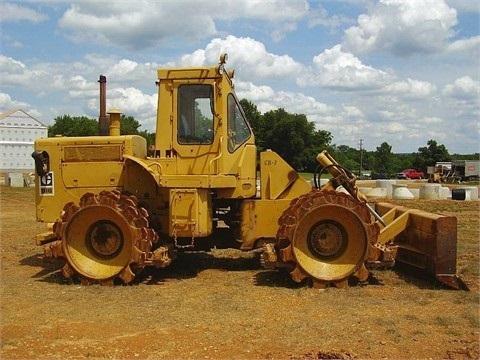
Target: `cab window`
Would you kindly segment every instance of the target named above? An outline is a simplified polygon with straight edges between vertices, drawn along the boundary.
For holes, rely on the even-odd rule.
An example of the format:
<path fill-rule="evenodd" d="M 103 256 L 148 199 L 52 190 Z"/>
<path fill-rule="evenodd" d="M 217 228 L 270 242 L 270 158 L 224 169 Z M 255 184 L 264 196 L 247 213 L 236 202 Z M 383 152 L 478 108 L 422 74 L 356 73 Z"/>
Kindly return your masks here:
<path fill-rule="evenodd" d="M 229 152 L 233 152 L 247 140 L 251 135 L 251 131 L 243 112 L 240 106 L 233 95 L 229 93 L 228 98 L 228 148 Z"/>
<path fill-rule="evenodd" d="M 177 131 L 178 141 L 181 144 L 212 144 L 214 136 L 213 118 L 213 93 L 211 85 L 195 85 L 185 84 L 178 87 Z"/>

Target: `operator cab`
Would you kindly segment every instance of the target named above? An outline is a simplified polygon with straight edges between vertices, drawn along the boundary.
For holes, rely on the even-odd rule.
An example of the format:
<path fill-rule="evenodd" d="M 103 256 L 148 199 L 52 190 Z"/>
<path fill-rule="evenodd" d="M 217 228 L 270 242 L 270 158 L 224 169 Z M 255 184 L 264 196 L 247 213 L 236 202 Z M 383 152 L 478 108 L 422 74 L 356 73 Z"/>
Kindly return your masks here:
<path fill-rule="evenodd" d="M 163 173 L 174 173 L 178 175 L 196 175 L 209 177 L 209 186 L 220 187 L 242 187 L 249 190 L 242 190 L 242 196 L 248 197 L 252 191 L 250 186 L 255 183 L 256 171 L 256 149 L 254 135 L 234 90 L 233 79 L 233 71 L 226 71 L 224 67 L 226 56 L 222 56 L 217 66 L 182 68 L 168 68 L 158 69 L 158 85 L 159 89 L 156 138 L 155 145 L 155 157 L 173 161 L 162 167 Z M 222 177 L 222 185 L 215 185 L 212 176 Z"/>
<path fill-rule="evenodd" d="M 177 140 L 179 144 L 212 144 L 214 140 L 215 132 L 214 122 L 215 114 L 213 95 L 213 86 L 208 84 L 183 84 L 178 87 L 177 132 Z M 227 99 L 227 147 L 229 152 L 232 153 L 242 145 L 245 141 L 249 139 L 252 133 L 241 107 L 233 93 L 229 93 Z"/>

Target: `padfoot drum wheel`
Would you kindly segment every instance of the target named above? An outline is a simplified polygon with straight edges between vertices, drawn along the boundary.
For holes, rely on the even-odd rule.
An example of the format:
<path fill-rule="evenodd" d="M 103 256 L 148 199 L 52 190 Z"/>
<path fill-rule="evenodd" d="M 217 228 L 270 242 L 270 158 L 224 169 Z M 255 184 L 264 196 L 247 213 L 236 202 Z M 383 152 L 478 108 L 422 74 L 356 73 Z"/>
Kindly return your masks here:
<path fill-rule="evenodd" d="M 119 279 L 125 283 L 131 282 L 137 272 L 141 271 L 145 265 L 145 260 L 157 238 L 156 233 L 148 227 L 147 212 L 142 208 L 137 208 L 137 200 L 134 196 L 122 195 L 117 191 L 104 191 L 98 194 L 86 193 L 81 197 L 79 207 L 73 203 L 66 204 L 63 210 L 61 218 L 55 223 L 54 228 L 57 237 L 61 239 L 63 256 L 66 260 L 66 264 L 62 270 L 63 275 L 68 278 L 78 275 L 83 283 L 99 282 L 103 284 L 112 284 L 115 279 Z"/>
<path fill-rule="evenodd" d="M 293 264 L 292 278 L 299 282 L 309 277 L 315 287 L 325 287 L 331 285 L 338 287 L 347 287 L 349 278 L 353 276 L 362 281 L 366 280 L 369 274 L 365 267 L 365 262 L 370 254 L 375 252 L 374 245 L 378 237 L 379 229 L 372 219 L 368 209 L 364 204 L 360 203 L 347 194 L 329 190 L 315 190 L 292 201 L 291 205 L 286 209 L 280 219 L 276 245 L 281 261 Z"/>

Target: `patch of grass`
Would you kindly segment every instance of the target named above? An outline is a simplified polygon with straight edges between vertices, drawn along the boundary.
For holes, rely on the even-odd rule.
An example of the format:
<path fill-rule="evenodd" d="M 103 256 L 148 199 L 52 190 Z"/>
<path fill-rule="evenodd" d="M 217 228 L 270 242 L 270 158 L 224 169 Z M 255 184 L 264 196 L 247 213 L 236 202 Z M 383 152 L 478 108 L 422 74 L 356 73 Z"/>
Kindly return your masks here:
<path fill-rule="evenodd" d="M 414 314 L 405 314 L 404 316 L 405 320 L 411 321 L 414 322 L 420 321 L 420 319 Z"/>
<path fill-rule="evenodd" d="M 418 329 L 415 329 L 412 334 L 414 336 L 422 335 L 426 335 L 427 334 L 423 331 Z"/>
<path fill-rule="evenodd" d="M 453 293 L 453 302 L 457 304 L 472 304 L 470 305 L 479 304 L 480 302 L 480 294 L 474 292 L 462 291 L 461 292 L 457 292 Z"/>
<path fill-rule="evenodd" d="M 405 283 L 405 281 L 402 277 L 402 275 L 395 271 L 391 269 L 385 269 L 383 270 L 376 270 L 374 273 L 375 277 L 376 277 L 380 284 L 384 285 L 388 284 L 388 286 L 393 286 L 400 285 Z"/>
<path fill-rule="evenodd" d="M 384 318 L 383 317 L 381 318 L 377 318 L 375 321 L 376 324 L 381 327 L 388 327 L 392 326 L 392 329 L 395 324 L 395 323 L 393 320 Z"/>
<path fill-rule="evenodd" d="M 431 303 L 431 299 L 430 299 L 426 297 L 420 297 L 412 296 L 411 300 L 417 304 L 423 306 L 427 306 Z"/>
<path fill-rule="evenodd" d="M 478 329 L 480 326 L 479 315 L 478 311 L 474 311 L 470 309 L 463 311 L 462 318 L 463 318 L 467 320 L 471 326 Z"/>
<path fill-rule="evenodd" d="M 314 175 L 312 174 L 314 173 L 308 173 L 300 172 L 301 177 L 302 177 L 308 181 L 312 180 Z M 327 172 L 322 174 L 321 178 L 326 179 L 330 179 L 332 176 Z"/>
<path fill-rule="evenodd" d="M 443 327 L 447 327 L 452 325 L 453 323 L 452 319 L 449 317 L 439 315 L 434 318 L 434 322 L 435 324 Z"/>
<path fill-rule="evenodd" d="M 401 342 L 402 338 L 402 336 L 399 331 L 397 327 L 386 328 L 386 333 L 390 335 L 395 343 L 397 343 Z"/>

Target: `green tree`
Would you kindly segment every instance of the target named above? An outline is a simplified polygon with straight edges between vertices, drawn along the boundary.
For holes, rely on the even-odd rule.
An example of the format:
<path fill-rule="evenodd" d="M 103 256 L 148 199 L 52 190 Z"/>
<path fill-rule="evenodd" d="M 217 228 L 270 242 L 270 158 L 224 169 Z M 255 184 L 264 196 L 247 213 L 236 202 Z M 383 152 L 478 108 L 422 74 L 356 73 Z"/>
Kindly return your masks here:
<path fill-rule="evenodd" d="M 383 142 L 380 146 L 376 148 L 374 162 L 374 168 L 375 172 L 379 173 L 390 174 L 392 171 L 392 163 L 393 157 L 392 150 L 392 146 L 387 143 L 388 142 Z"/>
<path fill-rule="evenodd" d="M 155 144 L 155 133 L 149 133 L 148 131 L 144 130 L 140 131 L 139 131 L 138 135 L 139 135 L 146 139 L 147 141 L 147 147 L 151 145 Z"/>
<path fill-rule="evenodd" d="M 98 135 L 99 130 L 98 125 L 98 121 L 84 116 L 79 117 L 77 116 L 64 115 L 54 118 L 54 124 L 48 127 L 48 136 L 52 136 L 59 135 L 71 137 L 78 136 L 91 136 Z"/>
<path fill-rule="evenodd" d="M 266 148 L 270 148 L 274 150 L 293 167 L 297 169 L 302 167 L 301 153 L 302 153 L 305 147 L 304 137 L 300 135 L 304 132 L 303 126 L 299 126 L 293 117 L 283 109 L 278 109 L 264 114 L 265 124 L 269 124 L 271 126 L 270 130 L 265 132 L 266 137 L 265 142 Z"/>
<path fill-rule="evenodd" d="M 346 145 L 339 145 L 333 147 L 332 152 L 333 157 L 335 158 L 337 162 L 348 170 L 354 173 L 354 174 L 358 174 L 358 171 L 360 167 L 359 151 L 357 149 L 350 147 Z"/>
<path fill-rule="evenodd" d="M 290 114 L 281 108 L 263 114 L 259 127 L 261 130 L 260 140 L 262 149 L 271 149 L 275 151 L 296 170 L 301 171 L 313 171 L 318 164 L 316 160 L 317 154 L 324 148 L 329 146 L 332 138 L 331 134 L 327 131 L 321 130 L 315 130 L 315 124 L 308 121 L 306 115 L 302 114 Z"/>
<path fill-rule="evenodd" d="M 142 125 L 132 116 L 128 116 L 124 114 L 121 115 L 120 130 L 120 134 L 123 135 L 136 135 L 140 134 L 138 128 Z"/>
<path fill-rule="evenodd" d="M 414 153 L 413 166 L 419 170 L 426 172 L 427 166 L 434 166 L 436 162 L 450 161 L 451 157 L 446 148 L 443 144 L 438 145 L 436 141 L 431 139 L 427 143 L 427 147 L 421 147 L 418 149 L 418 153 Z"/>
<path fill-rule="evenodd" d="M 54 118 L 54 124 L 48 127 L 48 136 L 52 136 L 59 135 L 72 137 L 85 136 L 95 136 L 99 134 L 98 120 L 89 118 L 84 116 L 76 116 L 65 115 Z M 150 133 L 144 130 L 140 131 L 139 129 L 141 125 L 133 116 L 127 116 L 122 114 L 121 118 L 120 129 L 121 135 L 139 135 L 143 137 L 147 140 L 147 145 L 151 145 L 155 143 L 155 133 Z"/>
<path fill-rule="evenodd" d="M 314 171 L 319 164 L 316 158 L 318 154 L 322 151 L 326 149 L 330 151 L 331 143 L 333 138 L 332 134 L 328 131 L 324 130 L 313 130 L 312 137 L 307 146 L 304 152 L 305 164 L 305 170 Z M 312 123 L 313 127 L 315 127 L 313 121 Z"/>
<path fill-rule="evenodd" d="M 141 126 L 140 122 L 137 121 L 133 116 L 127 115 L 122 114 L 121 119 L 120 127 L 120 131 L 121 135 L 137 135 L 141 136 L 147 140 L 147 147 L 151 145 L 155 144 L 155 133 L 150 133 L 145 130 L 138 130 Z"/>
<path fill-rule="evenodd" d="M 371 171 L 375 171 L 375 153 L 372 151 L 368 151 L 364 149 L 362 149 L 362 171 L 364 172 L 367 170 Z"/>
<path fill-rule="evenodd" d="M 241 99 L 240 103 L 249 122 L 254 132 L 255 133 L 256 133 L 260 130 L 262 118 L 262 114 L 259 111 L 256 105 L 249 101 L 245 99 Z"/>
<path fill-rule="evenodd" d="M 254 133 L 255 137 L 256 144 L 260 152 L 264 150 L 264 139 L 263 120 L 263 116 L 259 111 L 256 105 L 245 99 L 241 99 L 240 103 L 246 116 L 249 123 Z"/>

